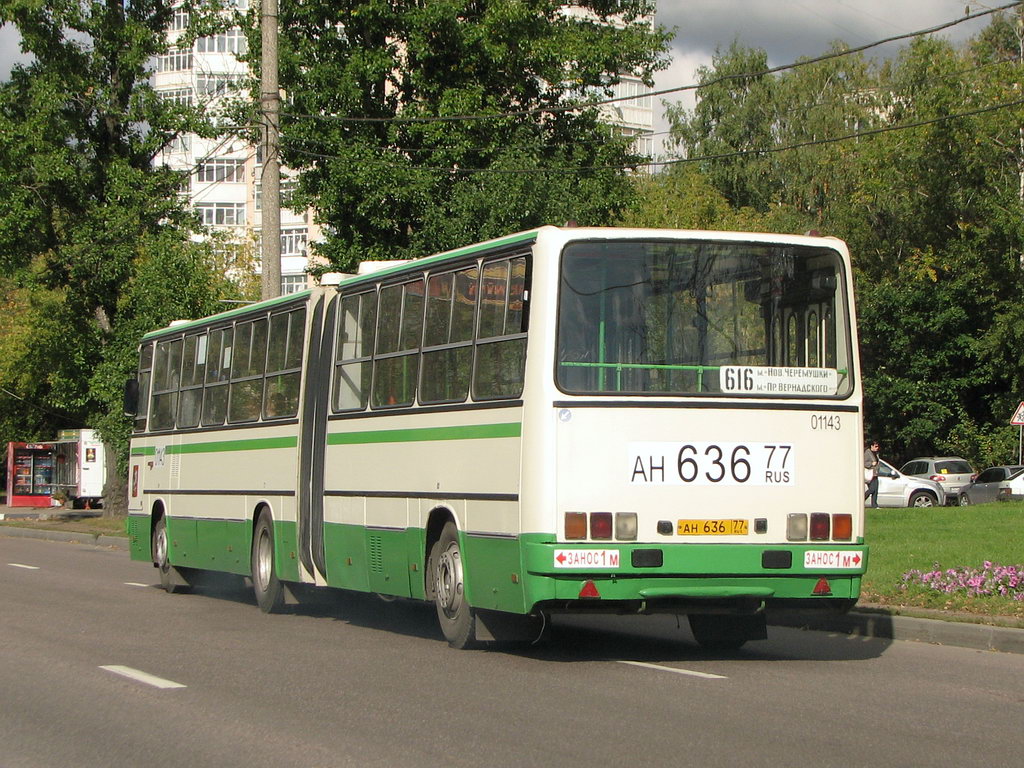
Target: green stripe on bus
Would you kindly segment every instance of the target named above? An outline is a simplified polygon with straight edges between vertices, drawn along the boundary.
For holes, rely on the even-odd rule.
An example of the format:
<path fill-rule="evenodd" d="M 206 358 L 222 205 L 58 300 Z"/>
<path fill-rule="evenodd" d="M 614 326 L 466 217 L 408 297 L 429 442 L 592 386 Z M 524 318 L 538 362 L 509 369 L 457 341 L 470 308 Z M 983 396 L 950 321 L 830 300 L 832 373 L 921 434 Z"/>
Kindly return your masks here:
<path fill-rule="evenodd" d="M 329 434 L 327 440 L 328 445 L 343 445 L 381 443 L 438 441 L 520 437 L 521 433 L 521 422 L 510 423 L 420 428 L 334 433 Z"/>
<path fill-rule="evenodd" d="M 297 436 L 246 439 L 186 444 L 176 446 L 170 445 L 166 448 L 169 454 L 209 453 L 288 448 L 295 448 L 297 444 Z"/>

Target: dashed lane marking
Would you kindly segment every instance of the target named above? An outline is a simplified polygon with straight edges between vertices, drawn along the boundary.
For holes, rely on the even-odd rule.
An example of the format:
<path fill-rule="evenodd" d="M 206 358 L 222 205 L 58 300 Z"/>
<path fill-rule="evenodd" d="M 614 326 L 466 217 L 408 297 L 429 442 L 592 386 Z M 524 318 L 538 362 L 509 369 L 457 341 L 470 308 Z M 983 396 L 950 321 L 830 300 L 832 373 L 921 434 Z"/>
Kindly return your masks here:
<path fill-rule="evenodd" d="M 163 689 L 182 688 L 188 687 L 183 684 L 157 677 L 141 671 L 129 667 L 118 665 L 106 665 L 99 668 L 127 678 L 155 687 Z"/>
<path fill-rule="evenodd" d="M 37 570 L 41 569 L 37 566 L 34 566 L 25 564 L 15 563 L 8 563 L 9 566 L 19 568 L 30 570 Z"/>
<path fill-rule="evenodd" d="M 618 663 L 646 668 L 689 676 L 707 679 L 728 679 L 726 676 L 692 670 L 670 667 L 656 664 L 634 661 L 618 660 Z"/>

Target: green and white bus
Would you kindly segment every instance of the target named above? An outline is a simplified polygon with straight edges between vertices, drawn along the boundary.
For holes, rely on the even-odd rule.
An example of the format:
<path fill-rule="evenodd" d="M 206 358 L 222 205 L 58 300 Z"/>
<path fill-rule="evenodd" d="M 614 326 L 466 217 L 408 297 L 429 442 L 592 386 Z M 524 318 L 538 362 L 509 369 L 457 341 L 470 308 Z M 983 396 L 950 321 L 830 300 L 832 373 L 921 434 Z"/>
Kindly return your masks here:
<path fill-rule="evenodd" d="M 765 636 L 765 611 L 777 606 L 843 611 L 857 601 L 868 552 L 864 539 L 861 392 L 849 254 L 843 242 L 829 237 L 639 229 L 544 227 L 434 256 L 394 263 L 299 293 L 156 330 L 142 338 L 138 378 L 129 384 L 125 403 L 136 420 L 130 455 L 128 528 L 133 559 L 153 562 L 169 592 L 213 570 L 250 577 L 261 610 L 279 611 L 287 595 L 314 585 L 434 602 L 444 636 L 453 647 L 532 636 L 552 613 L 684 613 L 699 644 L 731 648 Z"/>

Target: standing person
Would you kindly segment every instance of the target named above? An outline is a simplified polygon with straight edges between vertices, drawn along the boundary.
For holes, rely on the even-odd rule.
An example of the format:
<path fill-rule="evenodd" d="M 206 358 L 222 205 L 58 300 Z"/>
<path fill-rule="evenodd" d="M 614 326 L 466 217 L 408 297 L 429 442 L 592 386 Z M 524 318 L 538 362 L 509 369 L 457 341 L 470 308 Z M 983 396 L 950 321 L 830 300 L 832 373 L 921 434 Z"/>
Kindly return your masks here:
<path fill-rule="evenodd" d="M 866 484 L 865 499 L 871 498 L 871 508 L 878 508 L 878 470 L 879 458 L 878 454 L 880 447 L 878 440 L 870 440 L 864 454 L 865 480 Z"/>

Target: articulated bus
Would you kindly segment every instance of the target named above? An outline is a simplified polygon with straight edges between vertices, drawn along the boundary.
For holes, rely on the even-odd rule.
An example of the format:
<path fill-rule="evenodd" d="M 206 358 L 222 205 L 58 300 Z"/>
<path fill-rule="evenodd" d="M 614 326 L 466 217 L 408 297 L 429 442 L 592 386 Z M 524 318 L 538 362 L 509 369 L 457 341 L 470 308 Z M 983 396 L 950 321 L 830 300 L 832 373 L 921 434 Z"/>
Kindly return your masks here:
<path fill-rule="evenodd" d="M 766 636 L 766 612 L 778 607 L 845 611 L 857 601 L 868 552 L 864 537 L 861 392 L 849 254 L 843 242 L 829 237 L 639 229 L 545 227 L 348 277 L 312 289 L 151 332 L 141 340 L 138 376 L 127 387 L 126 408 L 136 417 L 130 456 L 128 528 L 133 559 L 153 562 L 167 591 L 190 585 L 209 570 L 250 577 L 260 609 L 271 613 L 314 585 L 433 602 L 444 637 L 454 647 L 533 638 L 553 614 L 598 612 L 687 615 L 694 639 L 704 647 L 733 648 Z"/>

